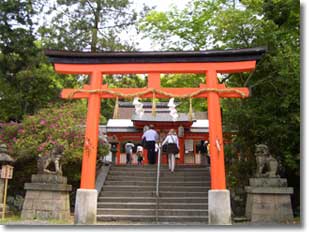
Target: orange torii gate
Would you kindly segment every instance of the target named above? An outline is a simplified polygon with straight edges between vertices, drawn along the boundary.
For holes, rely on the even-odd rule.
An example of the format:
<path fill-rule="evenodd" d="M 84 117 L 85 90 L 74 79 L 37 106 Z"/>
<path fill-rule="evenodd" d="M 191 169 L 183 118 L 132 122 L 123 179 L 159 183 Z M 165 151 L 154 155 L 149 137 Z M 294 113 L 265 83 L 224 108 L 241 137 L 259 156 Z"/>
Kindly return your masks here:
<path fill-rule="evenodd" d="M 225 190 L 226 186 L 225 173 L 221 115 L 220 106 L 220 98 L 242 98 L 250 96 L 248 88 L 226 88 L 224 84 L 219 84 L 217 76 L 218 73 L 229 73 L 250 72 L 255 69 L 256 63 L 265 52 L 265 48 L 250 48 L 252 49 L 217 50 L 193 52 L 109 52 L 100 53 L 46 50 L 45 53 L 53 64 L 56 72 L 66 74 L 86 74 L 90 76 L 90 84 L 85 86 L 81 89 L 64 89 L 61 94 L 61 98 L 73 98 L 75 99 L 88 98 L 88 107 L 83 158 L 82 163 L 81 180 L 80 189 L 95 189 L 95 177 L 99 122 L 101 98 L 129 98 L 137 96 L 143 98 L 167 98 L 172 97 L 187 98 L 208 98 L 208 104 L 209 136 L 210 143 L 211 167 L 211 190 Z M 199 88 L 162 88 L 160 84 L 160 74 L 166 73 L 201 73 L 205 74 L 206 80 L 206 84 L 201 84 Z M 108 88 L 108 86 L 103 84 L 103 76 L 109 74 L 148 74 L 148 86 L 144 88 Z"/>

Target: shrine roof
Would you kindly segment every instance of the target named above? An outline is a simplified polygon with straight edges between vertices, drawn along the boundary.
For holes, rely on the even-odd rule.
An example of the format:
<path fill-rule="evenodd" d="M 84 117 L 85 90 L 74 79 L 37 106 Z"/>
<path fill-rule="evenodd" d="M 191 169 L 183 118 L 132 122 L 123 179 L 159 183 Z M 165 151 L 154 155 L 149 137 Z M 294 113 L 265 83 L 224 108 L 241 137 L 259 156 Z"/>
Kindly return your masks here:
<path fill-rule="evenodd" d="M 118 107 L 125 108 L 133 108 L 135 107 L 132 102 L 119 101 L 118 105 L 120 106 Z M 156 102 L 156 108 L 162 108 L 166 109 L 170 108 L 168 106 L 168 102 Z M 152 102 L 140 102 L 143 104 L 143 108 L 152 108 Z M 176 106 L 179 106 L 180 104 L 180 102 L 174 102 Z"/>
<path fill-rule="evenodd" d="M 186 63 L 209 62 L 229 62 L 246 61 L 259 60 L 266 51 L 266 47 L 258 47 L 254 48 L 237 49 L 217 50 L 195 51 L 153 51 L 131 52 L 85 52 L 75 51 L 53 50 L 45 50 L 45 54 L 51 63 L 76 64 L 119 64 L 128 63 L 126 64 L 135 63 Z"/>
<path fill-rule="evenodd" d="M 132 119 L 133 123 L 137 121 L 150 122 L 173 122 L 173 121 L 172 118 L 169 113 L 158 113 L 154 116 L 153 117 L 152 113 L 144 113 L 141 117 L 134 113 L 132 116 L 131 121 Z M 179 116 L 174 122 L 187 122 L 191 121 L 186 113 L 178 113 Z M 192 121 L 196 121 L 194 118 Z"/>
<path fill-rule="evenodd" d="M 138 129 L 134 127 L 132 121 L 127 119 L 109 119 L 107 123 L 107 125 L 100 125 L 99 128 L 102 133 L 135 133 L 140 132 L 141 129 Z M 197 133 L 208 133 L 209 131 L 209 124 L 208 120 L 197 120 L 195 121 L 194 121 L 189 129 L 190 132 Z"/>
<path fill-rule="evenodd" d="M 109 127 L 133 127 L 133 124 L 131 120 L 125 119 L 115 119 L 111 120 L 108 120 L 107 125 Z"/>

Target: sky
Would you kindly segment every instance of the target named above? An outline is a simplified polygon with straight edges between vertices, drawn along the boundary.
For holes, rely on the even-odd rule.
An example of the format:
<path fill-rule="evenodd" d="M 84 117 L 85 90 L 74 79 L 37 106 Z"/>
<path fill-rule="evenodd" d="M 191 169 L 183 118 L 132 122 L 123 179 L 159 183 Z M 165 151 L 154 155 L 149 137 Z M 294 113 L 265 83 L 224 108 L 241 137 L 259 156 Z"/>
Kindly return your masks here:
<path fill-rule="evenodd" d="M 176 5 L 177 7 L 177 8 L 181 9 L 190 1 L 188 0 L 133 0 L 133 5 L 137 7 L 137 8 L 142 6 L 143 4 L 144 3 L 149 6 L 156 6 L 156 9 L 160 11 L 165 11 L 169 9 L 172 4 Z"/>
<path fill-rule="evenodd" d="M 134 9 L 138 10 L 142 8 L 144 4 L 150 7 L 155 6 L 155 10 L 160 11 L 168 11 L 173 5 L 177 7 L 179 9 L 183 9 L 188 2 L 190 2 L 190 0 L 135 0 L 131 1 L 133 2 Z M 139 44 L 137 47 L 140 51 L 151 51 L 160 50 L 160 46 L 156 44 L 152 41 L 151 40 L 146 38 L 142 38 L 142 36 L 138 36 Z"/>

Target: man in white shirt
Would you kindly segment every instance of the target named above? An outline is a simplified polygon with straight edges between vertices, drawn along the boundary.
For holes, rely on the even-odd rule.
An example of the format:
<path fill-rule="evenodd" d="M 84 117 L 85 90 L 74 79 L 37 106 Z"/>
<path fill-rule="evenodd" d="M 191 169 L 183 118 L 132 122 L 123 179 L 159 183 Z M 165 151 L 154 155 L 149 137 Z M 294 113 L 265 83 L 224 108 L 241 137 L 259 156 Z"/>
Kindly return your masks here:
<path fill-rule="evenodd" d="M 145 138 L 146 142 L 146 148 L 148 151 L 148 158 L 149 164 L 154 164 L 156 163 L 155 148 L 155 142 L 159 140 L 159 136 L 157 132 L 154 130 L 154 126 L 152 125 L 150 125 L 150 129 L 144 132 L 142 139 Z"/>

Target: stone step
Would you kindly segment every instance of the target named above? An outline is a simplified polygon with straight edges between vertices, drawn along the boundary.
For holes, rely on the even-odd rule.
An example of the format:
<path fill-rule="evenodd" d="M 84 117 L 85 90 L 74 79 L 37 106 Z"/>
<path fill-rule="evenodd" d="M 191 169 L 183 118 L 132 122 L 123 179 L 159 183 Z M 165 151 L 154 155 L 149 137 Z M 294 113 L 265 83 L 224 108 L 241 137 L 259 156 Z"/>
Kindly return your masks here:
<path fill-rule="evenodd" d="M 129 173 L 121 172 L 123 173 L 118 172 L 116 173 L 108 173 L 111 175 L 108 177 L 119 178 L 119 177 L 124 180 L 128 180 L 138 178 L 147 178 L 156 180 L 157 176 L 157 174 L 155 173 L 144 173 L 146 172 L 140 173 L 136 172 L 134 173 Z M 195 178 L 210 179 L 210 174 L 208 173 L 172 173 L 166 172 L 168 173 L 160 173 L 160 179 L 165 178 L 173 179 L 182 178 Z"/>
<path fill-rule="evenodd" d="M 106 214 L 101 214 L 97 213 L 97 222 L 102 221 L 106 222 L 117 221 L 117 223 L 121 223 L 137 222 L 141 222 L 145 223 L 150 222 L 155 222 L 156 220 L 155 216 L 153 215 L 118 215 L 110 214 L 112 215 Z"/>
<path fill-rule="evenodd" d="M 157 206 L 156 201 L 152 201 L 148 202 L 98 202 L 98 204 L 97 209 L 112 208 L 119 208 L 140 209 L 156 209 Z M 192 209 L 190 210 L 197 209 L 208 209 L 208 204 L 199 202 L 200 203 L 187 203 L 189 202 L 183 203 L 176 202 L 172 203 L 166 203 L 160 202 L 159 206 L 158 204 L 159 209 Z"/>
<path fill-rule="evenodd" d="M 156 210 L 154 209 L 142 209 L 134 208 L 136 209 L 122 208 L 117 209 L 113 208 L 98 208 L 97 211 L 97 215 L 144 215 L 155 216 L 156 214 Z M 158 215 L 163 216 L 208 216 L 208 209 L 159 209 L 158 211 Z"/>
<path fill-rule="evenodd" d="M 130 167 L 123 167 L 119 168 L 111 167 L 110 171 L 114 171 L 115 172 L 119 171 L 134 172 L 157 172 L 157 168 L 151 168 L 153 169 L 147 168 L 142 168 L 138 167 L 134 168 Z M 176 166 L 175 171 L 180 172 L 198 172 L 202 171 L 209 172 L 210 169 L 208 168 L 183 168 Z M 168 168 L 160 168 L 160 172 L 170 172 Z"/>
<path fill-rule="evenodd" d="M 172 216 L 168 215 L 166 216 L 160 216 L 158 219 L 158 223 L 161 223 L 159 224 L 164 225 L 166 222 L 166 225 L 173 225 L 171 224 L 178 225 L 207 225 L 208 223 L 208 215 L 206 216 Z"/>
<path fill-rule="evenodd" d="M 210 186 L 210 182 L 206 180 L 204 181 L 160 181 L 160 187 L 163 186 L 208 186 L 208 187 Z M 105 186 L 112 185 L 114 186 L 128 184 L 126 185 L 143 186 L 156 186 L 156 182 L 154 181 L 136 181 L 138 180 L 132 181 L 119 180 L 117 181 L 112 180 L 108 180 L 105 182 Z"/>
<path fill-rule="evenodd" d="M 186 182 L 193 181 L 210 181 L 210 177 L 208 176 L 160 176 L 160 182 L 164 181 L 168 182 L 169 181 L 182 181 Z M 131 180 L 138 181 L 149 181 L 156 182 L 156 176 L 134 176 L 133 178 L 131 177 L 116 175 L 109 175 L 106 180 L 117 181 L 127 181 Z"/>
<path fill-rule="evenodd" d="M 130 191 L 127 192 L 123 191 L 103 191 L 100 193 L 100 197 L 154 197 L 156 196 L 155 191 L 138 191 L 134 192 Z M 171 191 L 160 191 L 160 197 L 206 197 L 208 196 L 208 192 L 183 192 L 177 191 L 179 192 Z"/>
<path fill-rule="evenodd" d="M 98 207 L 97 211 L 97 215 L 140 215 L 155 216 L 156 214 L 156 210 L 154 209 L 146 209 L 148 208 L 140 209 L 131 209 L 123 208 L 119 209 L 111 208 L 99 209 Z"/>
<path fill-rule="evenodd" d="M 146 202 L 108 202 L 98 202 L 97 209 L 97 210 L 107 208 L 122 209 L 120 208 L 137 209 L 155 209 L 156 207 L 156 201 L 154 200 Z"/>
<path fill-rule="evenodd" d="M 103 191 L 129 191 L 133 192 L 148 191 L 156 191 L 156 187 L 154 186 L 141 186 L 135 185 L 137 186 L 131 185 L 104 185 L 103 187 Z M 209 186 L 160 186 L 160 192 L 165 191 L 184 192 L 208 192 L 209 188 L 210 190 Z"/>
<path fill-rule="evenodd" d="M 109 222 L 116 221 L 121 223 L 122 222 L 123 224 L 131 222 L 138 222 L 138 225 L 141 225 L 141 222 L 146 225 L 149 223 L 150 225 L 152 224 L 156 224 L 156 217 L 152 216 L 144 215 L 97 215 L 97 221 L 100 222 L 100 221 Z M 159 215 L 158 219 L 158 223 L 163 224 L 163 226 L 165 221 L 167 225 L 207 225 L 208 223 L 208 216 L 166 216 L 160 217 Z"/>
<path fill-rule="evenodd" d="M 160 173 L 172 173 L 170 174 L 179 173 L 190 173 L 194 174 L 199 173 L 210 173 L 209 169 L 175 169 L 173 173 L 170 170 L 166 169 L 160 169 Z M 112 173 L 122 173 L 120 172 L 129 173 L 157 173 L 157 170 L 143 169 L 113 169 L 111 168 L 109 172 Z"/>
<path fill-rule="evenodd" d="M 190 203 L 188 204 L 195 203 L 208 204 L 208 198 L 207 196 L 201 197 L 195 197 L 189 196 L 191 197 L 160 197 L 160 204 L 171 203 Z"/>
<path fill-rule="evenodd" d="M 100 194 L 99 198 L 98 199 L 98 203 L 111 202 L 117 202 L 121 203 L 122 202 L 126 203 L 135 202 L 156 202 L 156 198 L 153 196 L 154 197 L 149 196 L 147 197 L 143 196 L 139 197 L 134 196 L 130 197 L 118 196 L 104 196 L 104 194 Z"/>
<path fill-rule="evenodd" d="M 141 165 L 143 166 L 137 165 L 118 165 L 116 166 L 114 165 L 110 168 L 115 169 L 142 169 L 157 170 L 157 166 L 156 164 L 154 165 Z M 209 166 L 193 165 L 179 165 L 179 164 L 175 166 L 179 169 L 195 169 L 193 170 L 200 169 L 207 169 L 211 168 Z M 160 169 L 168 169 L 168 165 L 164 164 L 161 164 Z"/>
<path fill-rule="evenodd" d="M 98 203 L 111 202 L 116 202 L 120 203 L 121 202 L 125 203 L 138 202 L 156 202 L 156 198 L 154 197 L 122 197 L 124 196 L 117 197 L 111 196 L 113 197 L 104 196 L 100 196 L 98 199 Z M 160 197 L 160 203 L 205 203 L 203 204 L 208 203 L 208 197 L 194 197 L 190 196 L 192 197 Z"/>
<path fill-rule="evenodd" d="M 103 187 L 98 199 L 97 212 L 97 221 L 111 221 L 136 222 L 144 224 L 154 224 L 158 223 L 163 224 L 204 224 L 208 224 L 208 192 L 210 188 L 210 180 L 209 167 L 201 166 L 187 166 L 177 165 L 175 172 L 171 173 L 166 165 L 162 166 L 160 172 L 160 196 L 158 206 L 155 192 L 157 171 L 156 165 L 134 166 L 122 166 L 112 166 Z M 158 214 L 155 213 L 158 207 Z"/>

